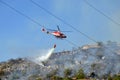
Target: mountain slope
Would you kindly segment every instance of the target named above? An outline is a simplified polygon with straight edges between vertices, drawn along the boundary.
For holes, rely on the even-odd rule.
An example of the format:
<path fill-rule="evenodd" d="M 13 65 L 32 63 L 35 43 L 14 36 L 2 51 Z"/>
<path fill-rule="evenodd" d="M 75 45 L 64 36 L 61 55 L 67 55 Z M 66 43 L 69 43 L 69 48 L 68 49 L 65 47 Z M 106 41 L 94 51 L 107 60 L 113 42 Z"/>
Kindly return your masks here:
<path fill-rule="evenodd" d="M 94 72 L 97 78 L 99 78 L 103 76 L 103 75 L 112 74 L 110 75 L 119 74 L 120 72 L 120 45 L 114 42 L 109 42 L 106 44 L 100 43 L 92 45 L 87 45 L 77 48 L 79 49 L 74 49 L 71 51 L 66 51 L 54 53 L 45 61 L 35 61 L 33 57 L 33 59 L 23 58 L 16 59 L 12 59 L 6 62 L 1 62 L 0 65 L 0 78 L 3 80 L 7 79 L 8 80 L 36 80 L 36 76 L 37 78 L 42 77 L 43 79 L 47 79 L 45 78 L 51 75 L 49 74 L 55 74 L 62 77 L 64 76 L 64 70 L 66 69 L 70 69 L 72 70 L 72 74 L 69 76 L 74 76 L 74 75 L 78 70 L 82 68 L 83 69 L 86 76 L 90 76 L 90 74 Z"/>

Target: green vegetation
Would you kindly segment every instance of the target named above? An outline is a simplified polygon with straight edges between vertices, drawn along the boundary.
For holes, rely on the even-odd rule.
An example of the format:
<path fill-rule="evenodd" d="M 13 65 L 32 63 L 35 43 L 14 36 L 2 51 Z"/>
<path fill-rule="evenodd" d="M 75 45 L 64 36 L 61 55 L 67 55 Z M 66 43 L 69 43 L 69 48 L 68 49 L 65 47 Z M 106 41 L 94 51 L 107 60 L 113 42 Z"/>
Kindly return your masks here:
<path fill-rule="evenodd" d="M 64 77 L 57 76 L 57 70 L 50 71 L 52 72 L 48 74 L 47 74 L 46 78 L 50 80 L 86 80 L 84 79 L 92 80 L 96 80 L 96 78 L 90 78 L 85 76 L 83 69 L 80 69 L 76 72 L 78 73 L 76 73 L 72 76 L 71 77 L 72 71 L 71 69 L 65 69 L 64 72 Z M 120 80 L 120 75 L 112 75 L 114 76 L 109 75 L 105 75 L 100 79 L 111 80 Z M 41 77 L 37 75 L 31 75 L 31 77 L 30 75 L 28 79 L 31 80 L 43 80 L 42 77 Z M 2 70 L 0 70 L 0 76 L 4 76 L 5 72 Z M 16 75 L 14 75 L 12 79 L 15 80 L 20 78 Z M 95 65 L 92 65 L 92 67 L 95 67 Z"/>
<path fill-rule="evenodd" d="M 120 75 L 114 75 L 112 78 L 112 80 L 120 80 Z"/>
<path fill-rule="evenodd" d="M 99 77 L 95 76 L 96 77 L 88 76 L 86 78 L 86 76 L 83 69 L 80 68 L 75 74 L 71 73 L 73 72 L 72 69 L 65 69 L 64 72 L 64 77 L 59 76 L 57 75 L 58 71 L 57 69 L 52 71 L 46 75 L 46 77 L 47 78 L 43 79 L 44 78 L 40 76 L 36 74 L 37 75 L 32 75 L 28 77 L 28 80 L 44 80 L 48 79 L 49 80 L 87 80 L 85 79 L 90 80 L 94 80 L 99 79 Z M 112 77 L 109 73 L 108 75 L 104 75 L 101 77 L 100 78 L 106 80 L 120 80 L 120 75 L 112 75 Z M 19 76 L 15 74 L 15 75 L 12 76 L 12 80 L 20 79 L 20 77 Z M 5 75 L 6 72 L 2 70 L 4 69 L 1 69 L 0 72 L 0 77 L 2 76 L 6 76 Z M 94 64 L 90 66 L 94 68 L 96 65 Z"/>
<path fill-rule="evenodd" d="M 66 77 L 61 80 L 72 80 L 72 78 Z"/>
<path fill-rule="evenodd" d="M 51 80 L 63 80 L 63 78 L 58 76 L 55 76 L 55 75 L 51 77 Z"/>
<path fill-rule="evenodd" d="M 56 74 L 53 74 L 50 76 L 49 77 L 50 80 L 87 80 L 85 79 L 92 80 L 96 80 L 97 77 L 94 78 L 86 77 L 84 72 L 83 69 L 77 70 L 79 71 L 75 74 L 73 75 L 75 76 L 71 76 L 72 72 L 72 70 L 70 69 L 65 69 L 64 72 L 64 77 L 56 76 Z M 110 80 L 120 80 L 120 75 L 116 75 L 112 76 L 108 75 L 104 75 L 101 79 Z M 93 66 L 94 66 L 94 65 L 93 64 Z M 53 72 L 54 72 L 54 71 L 53 70 Z M 50 74 L 49 73 L 49 75 L 50 75 Z"/>
<path fill-rule="evenodd" d="M 103 75 L 102 77 L 98 76 L 95 72 L 91 72 L 88 76 L 85 75 L 84 70 L 80 68 L 78 71 L 77 70 L 75 74 L 74 71 L 72 69 L 68 68 L 66 69 L 64 69 L 63 73 L 59 74 L 61 71 L 59 73 L 59 70 L 58 69 L 54 70 L 51 70 L 51 72 L 47 72 L 49 73 L 45 76 L 40 76 L 41 74 L 39 72 L 35 74 L 32 74 L 26 77 L 26 79 L 31 80 L 87 80 L 85 79 L 90 80 L 96 80 L 100 78 L 100 80 L 120 80 L 120 74 L 114 75 L 110 75 L 110 73 L 108 74 Z M 12 63 L 15 62 L 16 64 L 14 65 L 18 65 L 17 63 L 15 60 L 10 60 L 13 61 L 13 62 L 10 62 L 0 65 L 0 80 L 4 80 L 4 78 L 10 79 L 13 80 L 21 79 L 21 77 L 20 78 L 19 74 L 14 73 L 14 69 L 16 68 L 17 70 L 17 67 L 14 67 L 13 70 L 11 66 L 15 63 Z M 91 70 L 94 71 L 95 69 L 99 69 L 100 68 L 100 64 L 93 63 L 91 66 Z M 27 71 L 26 69 L 24 70 L 25 69 L 21 70 L 22 71 L 18 73 L 21 73 L 21 76 L 26 76 L 27 75 Z M 20 61 L 17 62 L 21 62 L 22 62 L 22 61 L 23 60 L 19 59 Z M 46 64 L 46 62 L 42 62 L 44 63 L 45 66 Z M 40 67 L 36 67 L 36 71 L 38 68 Z M 11 75 L 10 77 L 6 77 L 9 76 L 10 73 Z M 62 76 L 57 76 L 60 75 L 63 74 Z"/>
<path fill-rule="evenodd" d="M 71 76 L 72 72 L 72 70 L 70 69 L 65 69 L 64 72 L 64 77 L 56 76 L 55 72 L 53 75 L 53 73 L 54 71 L 48 74 L 47 75 L 47 79 L 54 80 L 76 80 L 85 79 L 86 78 L 83 70 L 82 69 L 78 70 L 79 71 L 75 74 L 73 75 L 75 76 Z"/>
<path fill-rule="evenodd" d="M 77 78 L 75 79 L 84 79 L 85 77 L 85 75 L 83 69 L 82 69 L 78 70 L 78 71 L 75 77 Z"/>
<path fill-rule="evenodd" d="M 45 76 L 49 79 L 53 77 L 54 76 L 56 76 L 57 72 L 57 70 L 54 70 L 52 71 Z"/>
<path fill-rule="evenodd" d="M 65 69 L 64 72 L 64 77 L 68 77 L 72 74 L 72 70 L 70 69 Z"/>
<path fill-rule="evenodd" d="M 28 80 L 42 80 L 40 76 L 36 75 L 33 75 L 29 76 Z"/>
<path fill-rule="evenodd" d="M 111 76 L 112 75 L 108 75 L 108 80 L 113 80 Z"/>

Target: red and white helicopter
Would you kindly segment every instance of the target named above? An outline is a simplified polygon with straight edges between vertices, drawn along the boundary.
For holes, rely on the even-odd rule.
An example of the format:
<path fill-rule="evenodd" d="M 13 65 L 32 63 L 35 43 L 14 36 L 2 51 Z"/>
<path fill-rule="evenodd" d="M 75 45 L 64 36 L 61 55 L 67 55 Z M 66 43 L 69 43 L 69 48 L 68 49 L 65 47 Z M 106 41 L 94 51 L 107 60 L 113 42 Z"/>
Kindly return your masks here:
<path fill-rule="evenodd" d="M 55 30 L 42 28 L 42 31 L 48 33 L 46 34 L 51 34 L 57 38 L 61 39 L 66 38 L 68 37 L 64 34 L 61 32 L 72 32 L 70 31 L 60 31 L 59 25 L 58 27 L 57 25 L 58 30 Z"/>

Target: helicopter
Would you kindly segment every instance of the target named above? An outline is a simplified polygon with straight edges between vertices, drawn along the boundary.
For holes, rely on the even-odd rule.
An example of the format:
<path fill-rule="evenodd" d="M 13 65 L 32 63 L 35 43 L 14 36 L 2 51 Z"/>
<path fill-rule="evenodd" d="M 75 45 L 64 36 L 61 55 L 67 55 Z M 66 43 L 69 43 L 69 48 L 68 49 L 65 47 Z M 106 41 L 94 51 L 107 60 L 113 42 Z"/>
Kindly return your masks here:
<path fill-rule="evenodd" d="M 42 31 L 48 34 L 52 34 L 54 36 L 59 39 L 63 39 L 68 37 L 62 32 L 72 32 L 70 31 L 61 31 L 58 25 L 57 26 L 57 30 L 49 29 L 42 28 Z"/>

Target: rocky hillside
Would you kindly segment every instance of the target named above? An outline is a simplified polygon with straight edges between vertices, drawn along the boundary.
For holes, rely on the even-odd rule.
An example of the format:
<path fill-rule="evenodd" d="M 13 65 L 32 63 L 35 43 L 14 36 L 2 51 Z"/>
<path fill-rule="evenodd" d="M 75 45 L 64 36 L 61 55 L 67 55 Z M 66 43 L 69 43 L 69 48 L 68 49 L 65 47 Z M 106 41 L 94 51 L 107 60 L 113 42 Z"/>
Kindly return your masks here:
<path fill-rule="evenodd" d="M 56 76 L 64 77 L 65 75 L 65 70 L 69 69 L 71 72 L 69 75 L 69 77 L 74 77 L 77 72 L 81 69 L 83 70 L 86 77 L 87 78 L 88 78 L 92 76 L 91 75 L 91 73 L 95 75 L 92 77 L 97 78 L 101 78 L 104 76 L 119 74 L 120 72 L 120 45 L 114 42 L 109 42 L 105 44 L 104 44 L 101 42 L 97 43 L 99 44 L 90 45 L 86 45 L 78 48 L 79 49 L 74 49 L 71 51 L 65 51 L 54 53 L 48 59 L 44 61 L 35 60 L 35 58 L 26 58 L 12 59 L 6 62 L 1 62 L 0 65 L 0 79 L 3 80 L 42 80 L 49 80 L 49 77 L 53 75 L 58 75 Z M 73 79 L 76 80 L 78 79 Z"/>

